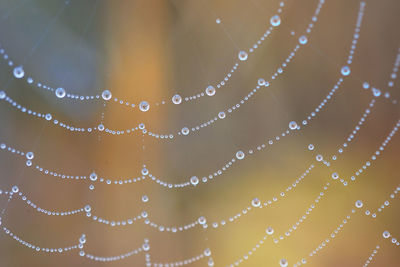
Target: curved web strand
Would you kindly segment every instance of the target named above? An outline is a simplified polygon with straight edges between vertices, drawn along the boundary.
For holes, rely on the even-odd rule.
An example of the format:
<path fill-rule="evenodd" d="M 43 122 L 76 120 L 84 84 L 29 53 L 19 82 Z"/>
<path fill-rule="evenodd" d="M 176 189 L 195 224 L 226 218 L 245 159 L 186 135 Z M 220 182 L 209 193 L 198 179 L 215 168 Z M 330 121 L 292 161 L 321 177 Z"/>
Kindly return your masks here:
<path fill-rule="evenodd" d="M 238 56 L 239 61 L 235 62 L 230 69 L 218 83 L 206 86 L 205 90 L 190 96 L 183 97 L 177 94 L 171 97 L 170 96 L 171 101 L 161 100 L 157 102 L 149 104 L 146 100 L 139 103 L 134 103 L 116 97 L 112 98 L 112 93 L 107 89 L 100 94 L 92 95 L 79 95 L 70 93 L 64 88 L 56 86 L 49 86 L 50 83 L 45 81 L 37 81 L 25 72 L 22 65 L 13 69 L 13 72 L 18 71 L 24 74 L 14 76 L 18 79 L 22 79 L 24 76 L 28 76 L 26 80 L 27 83 L 50 92 L 56 97 L 60 99 L 68 99 L 82 102 L 86 101 L 103 100 L 107 101 L 112 100 L 111 102 L 132 108 L 139 107 L 140 110 L 145 112 L 146 110 L 141 108 L 141 104 L 147 103 L 152 106 L 164 105 L 168 103 L 173 104 L 179 104 L 183 101 L 188 102 L 196 100 L 202 97 L 215 95 L 208 92 L 211 87 L 213 91 L 220 89 L 226 85 L 242 63 L 245 63 L 252 53 L 264 43 L 275 29 L 280 25 L 280 19 L 279 15 L 274 15 L 279 17 L 279 24 L 271 23 L 267 29 L 249 49 L 239 51 Z M 280 14 L 285 5 L 286 0 L 282 0 L 279 5 L 281 7 L 277 10 L 277 14 Z M 3 48 L 0 53 L 7 55 L 7 57 L 3 59 L 8 60 L 8 64 L 11 68 L 14 64 L 9 65 L 9 56 Z M 230 35 L 223 26 L 222 26 L 225 34 Z M 179 101 L 173 99 L 177 96 L 179 97 Z M 242 55 L 246 55 L 244 60 Z"/>

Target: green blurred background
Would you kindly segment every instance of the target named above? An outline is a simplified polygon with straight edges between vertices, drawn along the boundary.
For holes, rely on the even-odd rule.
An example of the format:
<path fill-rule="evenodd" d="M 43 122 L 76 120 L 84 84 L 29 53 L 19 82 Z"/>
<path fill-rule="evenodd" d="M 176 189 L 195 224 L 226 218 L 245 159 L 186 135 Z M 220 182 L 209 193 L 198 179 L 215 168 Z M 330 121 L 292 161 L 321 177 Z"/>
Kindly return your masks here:
<path fill-rule="evenodd" d="M 25 71 L 55 87 L 62 86 L 72 93 L 93 95 L 109 87 L 114 96 L 127 98 L 133 102 L 167 100 L 174 94 L 191 95 L 220 80 L 236 61 L 238 51 L 251 47 L 269 25 L 269 18 L 277 12 L 279 2 L 274 0 L 141 0 L 135 1 L 71 0 L 68 5 L 59 0 L 0 0 L 0 43 L 16 63 L 23 63 Z M 166 225 L 183 225 L 203 215 L 210 221 L 226 219 L 248 206 L 253 198 L 270 199 L 291 184 L 315 159 L 315 154 L 332 155 L 345 140 L 372 98 L 371 92 L 362 89 L 361 83 L 367 81 L 399 100 L 399 84 L 389 89 L 387 84 L 400 44 L 400 2 L 395 0 L 367 1 L 363 24 L 351 74 L 330 104 L 307 128 L 231 168 L 223 175 L 206 184 L 181 190 L 166 190 L 150 182 L 121 186 L 96 185 L 95 191 L 88 190 L 88 183 L 62 180 L 40 174 L 12 155 L 0 150 L 1 189 L 9 190 L 15 183 L 34 201 L 47 210 L 64 210 L 80 208 L 83 203 L 89 203 L 96 213 L 110 219 L 122 220 L 146 209 L 153 220 Z M 319 104 L 340 76 L 340 68 L 347 60 L 360 1 L 327 0 L 307 45 L 301 49 L 285 71 L 271 86 L 259 93 L 228 118 L 187 137 L 165 142 L 145 137 L 146 153 L 142 153 L 142 135 L 119 136 L 74 134 L 16 111 L 5 103 L 0 103 L 0 139 L 22 150 L 35 152 L 38 164 L 65 172 L 88 176 L 93 169 L 101 176 L 136 177 L 144 160 L 155 176 L 178 183 L 193 175 L 200 177 L 215 171 L 240 149 L 246 150 L 282 132 L 291 120 L 300 121 Z M 284 233 L 302 216 L 330 178 L 332 170 L 317 163 L 314 171 L 289 195 L 275 206 L 252 213 L 222 228 L 194 229 L 174 234 L 159 231 L 140 223 L 132 226 L 115 228 L 93 222 L 83 216 L 55 217 L 44 215 L 27 208 L 21 201 L 11 201 L 1 222 L 25 240 L 46 247 L 58 247 L 76 243 L 82 232 L 87 236 L 85 252 L 101 256 L 112 256 L 124 253 L 141 245 L 146 237 L 150 239 L 152 262 L 171 262 L 191 257 L 210 247 L 216 267 L 233 263 L 254 246 L 270 225 L 279 233 Z M 122 128 L 143 122 L 156 132 L 175 132 L 184 126 L 191 126 L 207 120 L 223 109 L 236 103 L 255 86 L 258 78 L 268 79 L 286 57 L 306 28 L 317 4 L 316 0 L 287 0 L 282 16 L 282 24 L 271 36 L 241 67 L 228 84 L 213 97 L 179 105 L 152 106 L 146 114 L 117 104 L 110 104 L 104 109 L 101 101 L 88 104 L 55 98 L 49 93 L 12 78 L 11 68 L 3 60 L 0 65 L 1 88 L 16 101 L 37 111 L 48 112 L 65 121 L 90 128 L 100 123 L 101 113 L 105 109 L 105 122 L 109 127 Z M 398 172 L 400 139 L 396 136 L 380 158 L 349 187 L 333 182 L 326 196 L 305 221 L 290 237 L 276 245 L 269 239 L 242 266 L 278 266 L 280 258 L 286 258 L 291 266 L 309 253 L 328 237 L 359 199 L 364 200 L 364 208 L 375 210 L 387 199 L 399 182 Z M 361 266 L 378 243 L 382 247 L 371 266 L 400 266 L 399 248 L 381 237 L 385 229 L 400 238 L 400 202 L 397 196 L 376 220 L 358 213 L 329 245 L 308 261 L 308 266 Z M 399 118 L 399 107 L 380 96 L 372 113 L 351 145 L 334 165 L 340 176 L 349 177 L 374 153 Z M 0 232 L 0 266 L 144 266 L 144 254 L 113 263 L 92 262 L 79 256 L 77 251 L 56 255 L 34 252 Z M 148 203 L 141 203 L 143 193 L 151 197 Z M 206 266 L 206 260 L 201 260 L 193 266 Z M 0 208 L 8 205 L 3 194 Z M 306 148 L 311 142 L 316 148 L 313 152 Z"/>

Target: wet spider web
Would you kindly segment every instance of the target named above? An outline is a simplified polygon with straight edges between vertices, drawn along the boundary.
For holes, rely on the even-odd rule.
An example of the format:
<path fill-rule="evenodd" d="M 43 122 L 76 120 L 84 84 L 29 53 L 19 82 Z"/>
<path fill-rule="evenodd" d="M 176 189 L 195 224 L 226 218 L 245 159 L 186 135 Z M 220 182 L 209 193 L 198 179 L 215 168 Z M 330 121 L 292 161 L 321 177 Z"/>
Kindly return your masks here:
<path fill-rule="evenodd" d="M 23 0 L 1 2 L 1 112 L 2 116 L 1 141 L 2 172 L 1 187 L 1 266 L 72 266 L 104 265 L 119 266 L 237 266 L 315 266 L 398 265 L 398 183 L 397 178 L 399 110 L 398 73 L 400 62 L 400 42 L 396 27 L 399 7 L 395 1 L 258 1 L 159 1 L 152 3 L 137 0 L 131 3 L 98 1 L 44 1 Z"/>

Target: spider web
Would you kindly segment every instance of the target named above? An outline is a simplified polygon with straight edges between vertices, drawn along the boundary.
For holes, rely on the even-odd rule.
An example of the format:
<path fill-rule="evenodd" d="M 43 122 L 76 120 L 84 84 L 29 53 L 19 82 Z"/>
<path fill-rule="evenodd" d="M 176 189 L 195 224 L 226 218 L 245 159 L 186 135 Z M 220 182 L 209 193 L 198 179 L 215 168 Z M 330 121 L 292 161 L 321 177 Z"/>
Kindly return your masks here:
<path fill-rule="evenodd" d="M 397 167 L 399 114 L 397 73 L 400 62 L 399 38 L 396 32 L 398 4 L 393 1 L 255 1 L 226 2 L 190 1 L 111 3 L 99 1 L 78 2 L 21 0 L 1 2 L 1 105 L 2 209 L 1 266 L 45 266 L 98 265 L 101 260 L 117 266 L 208 266 L 287 266 L 340 266 L 398 264 L 397 200 L 398 194 Z M 57 97 L 57 87 L 67 91 L 64 97 Z M 104 99 L 104 89 L 111 91 L 112 99 Z M 172 102 L 174 94 L 182 98 L 180 105 Z M 247 60 L 240 60 L 241 51 L 247 52 Z M 145 112 L 143 101 L 151 106 Z"/>

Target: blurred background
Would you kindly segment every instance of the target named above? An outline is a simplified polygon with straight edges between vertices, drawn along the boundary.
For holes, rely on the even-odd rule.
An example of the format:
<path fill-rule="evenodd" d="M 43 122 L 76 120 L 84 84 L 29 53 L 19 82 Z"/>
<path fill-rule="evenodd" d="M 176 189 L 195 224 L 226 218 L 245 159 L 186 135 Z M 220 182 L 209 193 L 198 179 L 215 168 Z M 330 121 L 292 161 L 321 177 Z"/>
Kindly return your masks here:
<path fill-rule="evenodd" d="M 221 80 L 235 63 L 240 50 L 248 50 L 270 25 L 269 21 L 279 7 L 278 0 L 139 0 L 135 1 L 75 0 L 0 0 L 0 42 L 16 65 L 23 65 L 26 73 L 56 88 L 60 86 L 75 94 L 95 95 L 108 88 L 113 95 L 137 103 L 144 100 L 154 103 L 163 98 L 169 102 L 172 95 L 190 96 Z M 400 2 L 395 0 L 367 1 L 363 23 L 351 73 L 333 99 L 309 126 L 260 153 L 250 156 L 211 182 L 178 190 L 168 190 L 148 181 L 122 186 L 98 184 L 91 192 L 88 182 L 64 180 L 44 175 L 26 166 L 24 160 L 0 150 L 0 188 L 4 191 L 16 185 L 41 207 L 51 210 L 71 210 L 90 204 L 94 213 L 112 220 L 124 220 L 146 210 L 154 221 L 167 225 L 184 225 L 204 215 L 209 222 L 227 219 L 248 206 L 253 198 L 268 200 L 291 185 L 315 159 L 316 154 L 332 155 L 349 135 L 373 97 L 370 91 L 361 89 L 364 80 L 392 96 L 389 100 L 380 96 L 371 114 L 350 146 L 333 165 L 341 177 L 349 177 L 365 163 L 385 139 L 399 118 L 399 106 L 390 101 L 400 98 L 398 80 L 392 88 L 387 86 L 400 44 Z M 383 153 L 354 183 L 345 187 L 329 178 L 333 170 L 318 163 L 312 173 L 285 198 L 273 206 L 253 212 L 224 227 L 203 229 L 199 227 L 179 233 L 162 232 L 141 223 L 115 228 L 94 222 L 84 216 L 49 216 L 36 212 L 15 198 L 8 204 L 5 196 L 1 194 L 0 207 L 5 209 L 1 223 L 26 241 L 45 247 L 62 247 L 75 244 L 82 233 L 86 234 L 85 252 L 106 257 L 127 252 L 142 245 L 144 238 L 149 238 L 151 259 L 155 262 L 173 262 L 196 256 L 209 247 L 216 267 L 232 264 L 254 247 L 270 225 L 278 234 L 283 234 L 302 216 L 328 181 L 332 184 L 325 197 L 295 232 L 277 245 L 268 239 L 242 266 L 279 266 L 279 259 L 286 258 L 291 266 L 305 256 L 309 266 L 362 266 L 376 245 L 382 246 L 371 266 L 400 266 L 399 247 L 382 238 L 382 231 L 387 230 L 400 238 L 400 201 L 397 196 L 376 219 L 363 215 L 364 209 L 377 210 L 399 184 L 399 137 L 395 136 Z M 347 61 L 360 1 L 327 0 L 306 46 L 302 47 L 284 73 L 230 116 L 191 135 L 170 140 L 161 140 L 138 134 L 118 136 L 72 133 L 47 122 L 19 112 L 5 102 L 0 103 L 0 141 L 22 150 L 35 152 L 34 163 L 69 174 L 88 175 L 93 171 L 105 177 L 137 177 L 144 162 L 154 175 L 172 183 L 184 182 L 193 175 L 202 177 L 217 170 L 240 149 L 245 151 L 281 133 L 292 119 L 300 123 L 321 102 L 340 76 L 340 69 Z M 113 128 L 123 129 L 143 122 L 154 132 L 175 133 L 185 126 L 193 127 L 236 103 L 253 88 L 261 77 L 268 80 L 294 47 L 305 30 L 317 6 L 318 0 L 286 1 L 281 15 L 282 23 L 236 72 L 228 84 L 217 91 L 215 96 L 177 105 L 152 105 L 148 113 L 110 102 L 104 107 L 102 101 L 84 102 L 56 98 L 49 92 L 13 78 L 12 69 L 3 59 L 0 64 L 0 88 L 20 104 L 40 112 L 49 113 L 63 121 L 83 127 L 98 126 L 104 111 L 104 123 Z M 0 232 L 0 266 L 145 266 L 144 253 L 120 261 L 111 263 L 94 262 L 79 256 L 77 250 L 61 254 L 36 253 Z M 354 206 L 356 199 L 363 199 L 364 207 L 344 228 L 342 232 L 314 257 L 307 257 L 341 222 Z M 206 258 L 192 266 L 207 266 Z M 144 193 L 150 200 L 146 203 L 140 201 Z M 314 151 L 307 150 L 308 144 L 314 144 Z"/>

